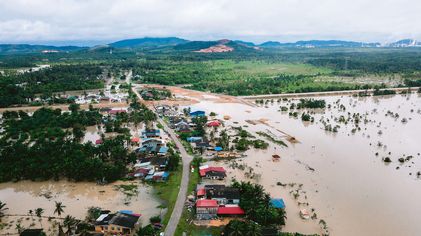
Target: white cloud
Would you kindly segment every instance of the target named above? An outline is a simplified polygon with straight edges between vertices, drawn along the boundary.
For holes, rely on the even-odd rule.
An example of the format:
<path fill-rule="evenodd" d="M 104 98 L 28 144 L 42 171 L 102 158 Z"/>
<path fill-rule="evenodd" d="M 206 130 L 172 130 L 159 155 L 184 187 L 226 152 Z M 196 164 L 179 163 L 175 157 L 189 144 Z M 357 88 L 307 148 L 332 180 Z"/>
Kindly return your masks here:
<path fill-rule="evenodd" d="M 0 42 L 6 42 L 70 40 L 111 40 L 131 37 L 154 36 L 177 36 L 192 39 L 213 39 L 225 37 L 259 41 L 268 40 L 290 41 L 304 39 L 342 39 L 368 41 L 390 41 L 402 38 L 412 38 L 421 39 L 421 2 L 417 0 L 261 0 L 209 0 L 205 1 L 189 0 L 12 0 L 0 0 Z"/>

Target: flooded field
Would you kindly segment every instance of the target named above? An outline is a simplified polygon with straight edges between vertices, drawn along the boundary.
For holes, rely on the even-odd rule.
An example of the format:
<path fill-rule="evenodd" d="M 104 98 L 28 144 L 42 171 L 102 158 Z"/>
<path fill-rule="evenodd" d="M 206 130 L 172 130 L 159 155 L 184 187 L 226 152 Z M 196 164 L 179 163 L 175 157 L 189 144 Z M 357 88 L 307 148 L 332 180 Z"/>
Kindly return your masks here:
<path fill-rule="evenodd" d="M 307 109 L 290 110 L 291 103 L 298 103 L 298 100 L 280 101 L 275 100 L 262 105 L 251 106 L 244 103 L 221 103 L 205 100 L 193 105 L 193 110 L 200 109 L 218 114 L 221 120 L 225 114 L 232 118 L 225 122 L 225 127 L 241 126 L 258 137 L 270 143 L 268 150 L 246 150 L 247 157 L 230 161 L 218 162 L 228 169 L 228 183 L 231 178 L 260 183 L 271 193 L 272 197 L 283 197 L 286 203 L 287 217 L 285 231 L 322 234 L 326 230 L 332 235 L 419 235 L 421 227 L 417 222 L 421 215 L 421 187 L 421 145 L 421 97 L 417 94 L 377 97 L 360 97 L 340 96 L 315 98 L 325 100 L 327 108 L 316 110 Z M 289 147 L 282 147 L 255 133 L 259 131 L 286 142 Z M 305 221 L 299 217 L 299 209 L 307 209 L 313 216 L 311 220 Z M 314 122 L 303 122 L 300 115 L 305 111 L 313 117 Z M 272 161 L 272 154 L 281 155 L 281 160 L 276 162 Z M 297 142 L 292 143 L 285 140 L 294 136 Z M 295 111 L 298 113 L 296 118 L 288 113 Z M 281 111 L 281 106 L 288 107 L 288 111 Z"/>
<path fill-rule="evenodd" d="M 47 181 L 41 182 L 22 181 L 15 183 L 0 183 L 0 200 L 6 204 L 9 209 L 5 214 L 15 215 L 19 216 L 8 216 L 3 218 L 3 222 L 12 225 L 0 231 L 2 234 L 11 233 L 16 233 L 15 225 L 20 219 L 22 227 L 27 227 L 32 223 L 32 218 L 38 218 L 35 216 L 31 218 L 28 214 L 29 210 L 33 210 L 37 208 L 44 208 L 43 216 L 47 216 L 58 217 L 54 212 L 55 206 L 55 202 L 61 202 L 65 205 L 64 212 L 61 217 L 68 215 L 81 219 L 85 219 L 88 208 L 93 206 L 113 211 L 124 210 L 130 210 L 136 213 L 142 214 L 142 221 L 146 223 L 153 216 L 159 215 L 161 211 L 159 207 L 162 203 L 153 196 L 153 188 L 137 181 L 129 182 L 118 182 L 108 185 L 98 185 L 94 183 L 87 183 L 82 182 L 76 183 L 65 181 Z M 124 192 L 119 186 L 133 184 L 139 186 L 130 192 Z M 44 227 L 49 223 L 43 222 Z M 38 219 L 36 223 L 38 226 Z"/>

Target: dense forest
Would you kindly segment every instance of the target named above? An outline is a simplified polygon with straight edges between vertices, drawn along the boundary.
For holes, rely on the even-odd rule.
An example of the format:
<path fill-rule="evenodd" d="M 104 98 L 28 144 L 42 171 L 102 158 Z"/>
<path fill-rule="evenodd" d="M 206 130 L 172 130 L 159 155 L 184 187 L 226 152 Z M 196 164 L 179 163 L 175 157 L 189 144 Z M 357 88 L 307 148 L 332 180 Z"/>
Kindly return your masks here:
<path fill-rule="evenodd" d="M 110 139 L 104 139 L 101 144 L 95 145 L 91 142 L 83 143 L 81 141 L 85 134 L 86 126 L 101 125 L 106 126 L 110 124 L 114 128 L 126 122 L 131 122 L 135 123 L 152 121 L 156 119 L 154 113 L 138 103 L 134 102 L 130 105 L 134 111 L 125 117 L 118 117 L 112 122 L 104 118 L 97 109 L 90 108 L 88 111 L 80 110 L 78 104 L 72 104 L 69 108 L 70 112 L 63 112 L 59 109 L 41 108 L 30 115 L 22 111 L 4 112 L 3 117 L 3 130 L 0 140 L 0 182 L 26 179 L 37 180 L 66 178 L 77 181 L 85 180 L 92 181 L 113 181 L 125 176 L 127 172 L 127 165 L 135 161 L 136 157 L 134 153 L 128 151 L 127 146 L 131 137 L 123 131 L 117 137 Z"/>
<path fill-rule="evenodd" d="M 82 64 L 77 64 L 75 65 L 59 65 L 33 72 L 17 73 L 6 75 L 0 75 L 0 107 L 5 107 L 17 104 L 26 104 L 35 98 L 37 93 L 49 97 L 54 92 L 59 92 L 73 90 L 83 90 L 88 89 L 103 88 L 104 83 L 101 77 L 102 70 L 98 65 Z"/>

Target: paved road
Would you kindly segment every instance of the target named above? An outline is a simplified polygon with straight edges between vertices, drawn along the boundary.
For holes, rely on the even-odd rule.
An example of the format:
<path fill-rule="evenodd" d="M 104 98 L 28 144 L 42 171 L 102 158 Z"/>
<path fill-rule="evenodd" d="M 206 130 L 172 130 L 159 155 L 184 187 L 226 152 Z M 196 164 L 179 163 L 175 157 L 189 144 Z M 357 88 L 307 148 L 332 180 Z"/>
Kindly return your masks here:
<path fill-rule="evenodd" d="M 180 152 L 182 159 L 182 167 L 183 165 L 182 176 L 178 196 L 172 213 L 169 221 L 166 227 L 165 232 L 165 236 L 171 236 L 175 234 L 175 231 L 180 220 L 183 211 L 185 200 L 186 202 L 189 179 L 190 169 L 190 164 L 193 158 L 189 155 L 173 130 L 169 128 L 165 122 L 160 118 L 157 120 L 163 125 L 164 129 L 175 143 L 177 147 Z M 135 88 L 134 93 L 138 96 L 141 101 L 142 99 L 140 95 Z"/>
<path fill-rule="evenodd" d="M 172 129 L 170 129 L 162 119 L 158 119 L 160 123 L 164 126 L 164 130 L 166 130 L 174 141 L 180 152 L 182 158 L 183 168 L 182 177 L 178 195 L 174 208 L 169 221 L 166 227 L 165 234 L 166 235 L 170 236 L 174 235 L 176 229 L 181 217 L 186 199 L 187 197 L 187 193 L 189 180 L 190 168 L 190 164 L 193 158 L 187 153 L 184 147 L 181 143 Z"/>

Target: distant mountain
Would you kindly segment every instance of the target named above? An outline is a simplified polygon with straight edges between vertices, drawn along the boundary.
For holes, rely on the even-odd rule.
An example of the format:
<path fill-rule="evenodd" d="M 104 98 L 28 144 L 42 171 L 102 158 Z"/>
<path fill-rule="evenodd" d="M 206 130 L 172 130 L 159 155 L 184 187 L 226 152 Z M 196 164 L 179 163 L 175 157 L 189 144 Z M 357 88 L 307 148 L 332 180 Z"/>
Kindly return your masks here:
<path fill-rule="evenodd" d="M 259 45 L 261 47 L 280 47 L 283 45 L 279 42 L 275 41 L 269 41 L 265 42 Z"/>
<path fill-rule="evenodd" d="M 265 47 L 290 47 L 311 48 L 318 48 L 339 47 L 379 47 L 381 43 L 366 43 L 349 41 L 333 40 L 311 40 L 307 41 L 298 41 L 294 43 L 281 43 L 274 41 L 269 41 L 261 44 L 258 46 Z"/>
<path fill-rule="evenodd" d="M 234 42 L 240 44 L 245 45 L 251 47 L 257 46 L 254 44 L 256 43 L 244 41 L 240 40 L 234 40 Z"/>
<path fill-rule="evenodd" d="M 404 39 L 393 43 L 388 44 L 387 46 L 390 47 L 421 47 L 421 42 L 415 41 L 417 40 L 409 39 Z"/>
<path fill-rule="evenodd" d="M 49 53 L 66 52 L 75 51 L 83 49 L 83 47 L 71 46 L 58 46 L 60 47 L 55 46 L 41 45 L 19 44 L 0 44 L 0 54 L 10 54 L 31 53 Z"/>
<path fill-rule="evenodd" d="M 144 38 L 140 38 L 123 40 L 119 41 L 109 44 L 111 46 L 117 48 L 131 48 L 150 47 L 173 46 L 176 45 L 183 44 L 189 42 L 188 40 L 183 39 L 175 37 L 155 38 L 150 37 L 146 37 Z"/>
<path fill-rule="evenodd" d="M 175 50 L 190 51 L 202 53 L 214 53 L 229 52 L 236 51 L 253 50 L 259 49 L 254 44 L 246 42 L 240 41 L 234 41 L 226 39 L 215 41 L 193 41 L 175 46 L 174 48 Z"/>

